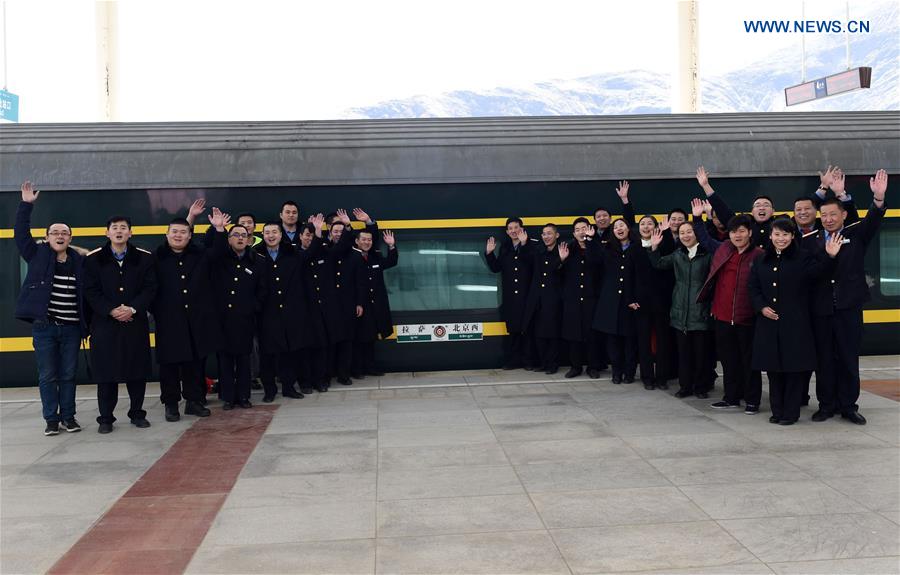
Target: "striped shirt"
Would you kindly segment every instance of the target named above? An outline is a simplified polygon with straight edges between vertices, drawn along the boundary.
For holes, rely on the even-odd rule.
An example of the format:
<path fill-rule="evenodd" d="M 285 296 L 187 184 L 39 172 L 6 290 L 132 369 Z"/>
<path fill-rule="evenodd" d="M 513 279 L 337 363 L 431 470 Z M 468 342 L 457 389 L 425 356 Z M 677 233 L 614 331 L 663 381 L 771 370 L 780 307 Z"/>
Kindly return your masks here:
<path fill-rule="evenodd" d="M 66 262 L 56 262 L 47 316 L 49 320 L 70 324 L 75 324 L 79 323 L 77 299 L 76 280 L 74 273 L 74 266 L 68 258 Z"/>

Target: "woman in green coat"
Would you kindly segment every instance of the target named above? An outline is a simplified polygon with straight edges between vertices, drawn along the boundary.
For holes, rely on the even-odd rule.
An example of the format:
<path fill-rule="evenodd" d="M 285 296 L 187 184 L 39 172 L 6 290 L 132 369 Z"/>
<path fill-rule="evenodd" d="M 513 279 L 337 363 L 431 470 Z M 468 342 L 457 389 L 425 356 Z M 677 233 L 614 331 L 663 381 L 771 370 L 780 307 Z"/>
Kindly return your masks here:
<path fill-rule="evenodd" d="M 709 369 L 710 337 L 710 307 L 708 302 L 698 302 L 698 296 L 709 272 L 711 255 L 700 246 L 692 226 L 688 222 L 678 227 L 678 234 L 681 245 L 669 255 L 662 256 L 658 249 L 663 239 L 663 229 L 669 229 L 665 221 L 653 232 L 649 257 L 654 268 L 674 270 L 675 280 L 670 317 L 670 323 L 677 333 L 679 364 L 679 381 L 680 389 L 675 395 L 680 398 L 696 395 L 700 399 L 707 399 L 713 383 Z"/>

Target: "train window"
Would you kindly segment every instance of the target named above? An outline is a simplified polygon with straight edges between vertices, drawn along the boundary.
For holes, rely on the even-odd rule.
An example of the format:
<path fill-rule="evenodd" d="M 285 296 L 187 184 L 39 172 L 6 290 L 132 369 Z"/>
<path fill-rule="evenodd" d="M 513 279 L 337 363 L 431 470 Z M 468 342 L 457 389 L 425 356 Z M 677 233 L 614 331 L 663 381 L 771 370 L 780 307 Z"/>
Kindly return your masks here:
<path fill-rule="evenodd" d="M 900 296 L 900 228 L 884 226 L 879 233 L 880 279 L 880 291 L 883 296 Z"/>
<path fill-rule="evenodd" d="M 468 238 L 452 238 L 417 240 L 397 239 L 399 254 L 398 266 L 384 273 L 392 311 L 475 309 L 496 308 L 499 303 L 499 276 L 490 272 L 483 259 L 484 240 L 476 240 Z"/>

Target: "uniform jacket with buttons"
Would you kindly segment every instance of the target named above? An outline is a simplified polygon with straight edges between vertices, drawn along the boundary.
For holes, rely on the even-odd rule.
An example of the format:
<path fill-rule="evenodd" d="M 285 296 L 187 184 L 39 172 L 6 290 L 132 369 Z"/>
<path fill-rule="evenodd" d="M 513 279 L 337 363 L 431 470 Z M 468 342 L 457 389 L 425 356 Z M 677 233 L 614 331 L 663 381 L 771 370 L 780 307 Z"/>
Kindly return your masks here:
<path fill-rule="evenodd" d="M 346 308 L 341 305 L 335 290 L 336 267 L 343 266 L 353 244 L 353 234 L 346 226 L 344 232 L 337 242 L 331 244 L 328 240 L 315 238 L 313 242 L 319 242 L 323 248 L 317 257 L 308 259 L 305 276 L 311 307 L 311 313 L 317 314 L 316 323 L 320 318 L 326 330 L 327 342 L 331 344 L 352 340 L 355 321 L 355 304 L 354 315 L 350 317 Z"/>
<path fill-rule="evenodd" d="M 181 363 L 202 359 L 218 351 L 221 341 L 210 279 L 210 260 L 208 256 L 208 250 L 190 242 L 181 254 L 173 252 L 166 242 L 156 249 L 156 269 L 158 285 L 151 309 L 155 322 L 156 342 L 155 353 L 157 362 L 161 364 Z M 225 232 L 212 236 L 211 241 L 226 243 Z"/>
<path fill-rule="evenodd" d="M 532 256 L 533 266 L 531 282 L 526 304 L 523 329 L 532 331 L 536 338 L 555 338 L 560 337 L 562 312 L 562 277 L 560 257 L 556 246 L 549 250 L 542 244 L 536 248 L 536 253 Z"/>
<path fill-rule="evenodd" d="M 89 253 L 85 260 L 84 294 L 91 313 L 90 328 L 91 364 L 93 377 L 96 382 L 111 382 L 144 381 L 151 376 L 151 363 L 148 314 L 157 290 L 155 259 L 150 252 L 128 243 L 125 258 L 120 264 L 112 253 L 110 241 L 103 246 Z M 108 315 L 121 304 L 136 309 L 131 321 L 121 322 Z"/>
<path fill-rule="evenodd" d="M 360 250 L 354 249 L 350 256 L 357 262 L 359 278 L 357 298 L 363 308 L 363 316 L 356 319 L 356 341 L 367 342 L 375 341 L 379 336 L 383 339 L 389 337 L 393 331 L 393 326 L 387 290 L 384 279 L 384 270 L 394 267 L 398 264 L 398 251 L 396 246 L 387 250 L 386 257 L 380 250 L 370 249 L 365 258 Z"/>
<path fill-rule="evenodd" d="M 211 275 L 213 286 L 213 295 L 217 311 L 218 323 L 223 339 L 222 351 L 232 355 L 248 355 L 252 352 L 253 338 L 257 327 L 258 317 L 264 303 L 267 290 L 264 264 L 261 257 L 251 248 L 246 248 L 240 258 L 228 244 L 216 243 L 213 252 L 213 262 L 211 262 Z"/>
<path fill-rule="evenodd" d="M 586 247 L 582 250 L 577 241 L 573 240 L 569 245 L 569 255 L 563 264 L 562 272 L 563 276 L 563 312 L 561 333 L 563 338 L 568 341 L 580 342 L 587 341 L 594 320 L 594 316 L 600 285 L 600 275 L 598 266 L 595 262 L 589 261 L 588 254 L 592 242 L 586 242 Z"/>
<path fill-rule="evenodd" d="M 864 267 L 865 254 L 869 244 L 875 236 L 882 222 L 885 212 L 885 208 L 879 209 L 872 204 L 865 218 L 852 225 L 846 225 L 841 233 L 849 242 L 844 244 L 836 258 L 836 264 L 830 274 L 819 279 L 813 286 L 812 311 L 814 315 L 823 316 L 833 315 L 835 309 L 850 309 L 860 307 L 871 298 Z M 825 230 L 819 230 L 802 238 L 801 243 L 802 247 L 815 253 L 820 254 L 824 252 L 825 240 Z"/>
<path fill-rule="evenodd" d="M 632 303 L 638 303 L 636 275 L 637 271 L 637 259 L 647 258 L 641 243 L 632 240 L 628 247 L 622 251 L 620 242 L 614 236 L 608 243 L 590 242 L 590 258 L 601 267 L 601 280 L 599 296 L 592 327 L 598 331 L 613 335 L 633 336 L 636 331 L 636 312 L 627 306 Z"/>
<path fill-rule="evenodd" d="M 829 273 L 834 266 L 835 261 L 824 253 L 814 254 L 793 244 L 779 255 L 771 246 L 764 256 L 758 259 L 750 271 L 749 291 L 754 311 L 758 314 L 756 320 L 751 365 L 753 369 L 777 372 L 799 372 L 810 371 L 816 368 L 816 351 L 810 314 L 809 298 L 811 285 L 821 275 Z M 779 316 L 778 320 L 767 319 L 760 311 L 765 307 L 771 307 Z"/>
<path fill-rule="evenodd" d="M 520 246 L 514 246 L 511 240 L 507 237 L 500 245 L 498 253 L 486 253 L 485 258 L 488 266 L 492 273 L 501 273 L 501 299 L 500 312 L 502 320 L 506 323 L 507 332 L 511 334 L 521 334 L 525 329 L 523 323 L 534 263 L 533 258 L 534 251 L 539 247 L 536 240 L 530 239 Z"/>

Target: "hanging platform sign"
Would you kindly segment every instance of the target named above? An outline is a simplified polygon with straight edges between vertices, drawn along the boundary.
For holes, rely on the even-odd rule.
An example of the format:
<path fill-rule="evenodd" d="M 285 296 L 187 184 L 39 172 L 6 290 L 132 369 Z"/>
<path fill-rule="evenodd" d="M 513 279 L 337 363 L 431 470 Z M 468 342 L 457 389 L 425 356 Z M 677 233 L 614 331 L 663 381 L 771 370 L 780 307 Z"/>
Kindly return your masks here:
<path fill-rule="evenodd" d="M 872 67 L 860 67 L 794 86 L 785 89 L 785 97 L 786 105 L 790 106 L 855 90 L 869 88 L 871 84 Z"/>
<path fill-rule="evenodd" d="M 465 323 L 441 324 L 411 324 L 394 326 L 398 343 L 429 342 L 467 341 L 471 340 L 478 341 L 483 339 L 483 323 Z"/>
<path fill-rule="evenodd" d="M 0 120 L 3 120 L 11 122 L 18 122 L 19 112 L 19 96 L 4 90 L 0 90 Z"/>

